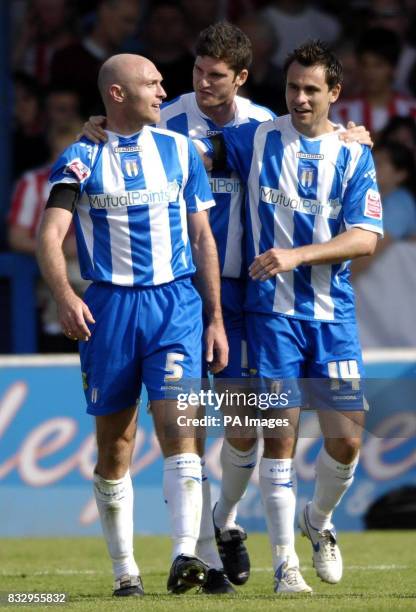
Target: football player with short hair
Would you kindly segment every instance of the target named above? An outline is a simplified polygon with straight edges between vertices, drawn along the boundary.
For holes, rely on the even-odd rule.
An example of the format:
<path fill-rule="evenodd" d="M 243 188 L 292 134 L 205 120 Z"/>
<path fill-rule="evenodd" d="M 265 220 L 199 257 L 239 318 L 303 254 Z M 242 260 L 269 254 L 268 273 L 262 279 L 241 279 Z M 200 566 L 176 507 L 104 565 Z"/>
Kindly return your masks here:
<path fill-rule="evenodd" d="M 191 140 L 175 132 L 149 127 L 160 120 L 160 106 L 165 96 L 161 83 L 162 77 L 152 62 L 141 56 L 122 54 L 109 58 L 100 69 L 98 84 L 107 112 L 107 142 L 96 145 L 84 138 L 64 151 L 52 169 L 51 178 L 52 188 L 40 231 L 38 253 L 41 270 L 55 297 L 62 326 L 68 337 L 80 341 L 80 355 L 88 413 L 95 416 L 98 454 L 94 477 L 94 491 L 104 534 L 113 565 L 116 596 L 143 595 L 143 587 L 133 552 L 133 489 L 129 469 L 136 434 L 137 404 L 143 382 L 146 386 L 157 435 L 164 457 L 164 494 L 170 516 L 173 542 L 173 561 L 167 585 L 170 592 L 181 593 L 195 586 L 203 586 L 208 578 L 208 566 L 195 555 L 202 505 L 202 473 L 196 432 L 190 428 L 184 435 L 177 421 L 176 400 L 169 400 L 169 389 L 200 378 L 202 322 L 201 295 L 206 317 L 205 341 L 207 357 L 215 373 L 227 365 L 228 347 L 222 320 L 218 258 L 206 211 L 215 204 L 202 163 Z M 76 295 L 68 282 L 62 244 L 73 217 L 75 226 L 82 277 L 93 281 L 82 300 Z"/>
<path fill-rule="evenodd" d="M 251 42 L 237 26 L 224 22 L 219 22 L 208 27 L 200 33 L 197 43 L 193 77 L 194 91 L 162 104 L 160 126 L 196 138 L 209 137 L 233 126 L 258 124 L 276 118 L 273 112 L 238 95 L 238 90 L 246 81 L 251 61 Z M 244 543 L 247 536 L 245 530 L 236 522 L 237 504 L 244 494 L 257 461 L 257 441 L 236 432 L 232 438 L 232 432 L 224 440 L 221 452 L 222 475 L 220 496 L 212 518 L 209 481 L 203 468 L 203 507 L 198 552 L 211 566 L 210 579 L 205 588 L 214 593 L 233 592 L 226 576 L 235 584 L 242 585 L 249 579 L 250 565 L 248 553 Z M 237 172 L 227 168 L 218 168 L 208 174 L 216 205 L 209 213 L 210 222 L 219 253 L 221 276 L 221 299 L 224 322 L 230 350 L 228 367 L 217 374 L 215 378 L 234 379 L 248 376 L 246 357 L 246 344 L 244 304 L 247 272 L 244 250 L 244 216 L 243 205 L 245 189 Z M 105 117 L 92 117 L 84 127 L 84 134 L 97 142 L 108 138 L 102 127 Z M 340 133 L 340 138 L 363 138 L 362 128 L 353 128 L 349 131 Z M 220 561 L 213 545 L 213 517 L 216 540 L 221 557 Z M 225 577 L 221 565 L 221 560 L 226 573 Z"/>
<path fill-rule="evenodd" d="M 265 451 L 260 463 L 260 486 L 272 548 L 276 592 L 311 592 L 299 572 L 299 561 L 294 548 L 295 476 L 293 460 L 300 407 L 307 405 L 318 409 L 325 439 L 317 460 L 315 493 L 299 519 L 301 530 L 312 541 L 314 565 L 322 580 L 336 584 L 342 577 L 342 561 L 332 521 L 333 511 L 351 485 L 358 460 L 364 404 L 360 381 L 364 371 L 355 317 L 353 290 L 349 280 L 349 260 L 374 253 L 378 236 L 382 234 L 381 205 L 370 148 L 354 142 L 342 142 L 338 135 L 343 128 L 330 122 L 327 113 L 341 92 L 342 68 L 336 57 L 320 41 L 305 43 L 289 55 L 286 64 L 286 98 L 289 115 L 264 123 L 224 129 L 223 133 L 203 142 L 211 159 L 206 160 L 209 168 L 226 167 L 238 173 L 247 186 L 246 245 L 249 276 L 245 306 L 246 313 L 249 365 L 269 391 L 277 382 L 290 393 L 289 407 L 278 414 L 288 418 L 291 425 L 285 434 L 265 438 Z M 305 388 L 301 379 L 312 379 Z"/>

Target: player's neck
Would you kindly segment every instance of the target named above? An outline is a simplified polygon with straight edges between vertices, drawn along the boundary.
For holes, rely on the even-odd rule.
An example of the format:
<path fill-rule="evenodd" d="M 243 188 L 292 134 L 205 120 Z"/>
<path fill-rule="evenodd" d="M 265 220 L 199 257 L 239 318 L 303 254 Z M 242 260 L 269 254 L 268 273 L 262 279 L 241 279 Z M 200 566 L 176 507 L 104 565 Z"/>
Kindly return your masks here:
<path fill-rule="evenodd" d="M 292 119 L 292 124 L 296 131 L 308 138 L 315 138 L 334 131 L 338 128 L 332 124 L 328 118 L 327 118 L 321 122 L 309 126 L 300 124 L 300 125 Z"/>
<path fill-rule="evenodd" d="M 201 112 L 211 119 L 217 126 L 222 127 L 228 124 L 234 119 L 236 106 L 234 100 L 232 102 L 228 102 L 215 107 L 205 107 L 198 105 Z"/>
<path fill-rule="evenodd" d="M 144 126 L 144 124 L 136 120 L 132 120 L 124 117 L 112 117 L 111 115 L 107 117 L 107 122 L 106 129 L 112 132 L 123 135 L 128 135 L 133 134 L 142 130 Z"/>

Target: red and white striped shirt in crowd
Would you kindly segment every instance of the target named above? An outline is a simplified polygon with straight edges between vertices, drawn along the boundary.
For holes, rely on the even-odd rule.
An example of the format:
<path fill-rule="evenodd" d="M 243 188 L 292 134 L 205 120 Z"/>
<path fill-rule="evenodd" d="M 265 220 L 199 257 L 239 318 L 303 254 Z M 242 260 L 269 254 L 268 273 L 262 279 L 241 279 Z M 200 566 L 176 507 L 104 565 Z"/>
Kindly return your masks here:
<path fill-rule="evenodd" d="M 17 183 L 13 194 L 11 207 L 8 218 L 8 225 L 24 227 L 30 230 L 30 236 L 34 239 L 40 226 L 41 217 L 51 189 L 48 181 L 51 168 L 50 164 L 25 172 Z"/>
<path fill-rule="evenodd" d="M 373 107 L 363 98 L 355 98 L 339 101 L 331 107 L 331 117 L 332 121 L 346 125 L 348 121 L 354 121 L 356 125 L 364 125 L 371 133 L 378 132 L 386 126 L 390 119 L 396 116 L 409 116 L 416 119 L 416 99 L 398 93 L 394 93 L 388 105 L 381 107 Z"/>

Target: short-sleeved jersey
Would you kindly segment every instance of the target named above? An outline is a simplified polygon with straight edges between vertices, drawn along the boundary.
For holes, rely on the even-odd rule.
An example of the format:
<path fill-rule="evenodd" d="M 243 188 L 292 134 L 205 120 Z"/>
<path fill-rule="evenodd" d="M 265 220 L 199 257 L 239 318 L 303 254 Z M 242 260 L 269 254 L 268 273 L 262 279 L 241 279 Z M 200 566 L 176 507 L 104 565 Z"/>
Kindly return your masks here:
<path fill-rule="evenodd" d="M 255 126 L 243 126 L 227 129 L 223 133 L 227 149 L 228 166 L 238 172 L 247 185 L 247 257 L 249 264 L 258 255 L 273 247 L 290 248 L 325 242 L 354 226 L 382 234 L 382 213 L 373 160 L 369 148 L 356 143 L 342 143 L 337 130 L 315 138 L 308 138 L 295 131 L 289 115 Z M 264 282 L 249 280 L 246 304 L 247 311 L 281 314 L 307 320 L 348 321 L 355 319 L 354 295 L 349 279 L 349 261 L 340 264 L 330 265 L 301 266 L 290 272 L 281 273 Z"/>
<path fill-rule="evenodd" d="M 231 278 L 239 278 L 243 271 L 242 257 L 244 251 L 243 246 L 243 235 L 242 204 L 244 197 L 244 189 L 238 175 L 232 171 L 225 170 L 209 173 L 209 180 L 216 204 L 209 212 L 211 226 L 217 245 L 219 256 L 221 276 Z M 192 138 L 205 138 L 221 132 L 223 128 L 218 126 L 199 110 L 194 93 L 188 93 L 162 106 L 160 127 L 170 129 L 183 134 Z M 235 100 L 235 113 L 234 118 L 227 126 L 233 126 L 252 122 L 257 123 L 275 118 L 274 113 L 267 108 L 254 104 L 248 99 L 236 95 Z"/>
<path fill-rule="evenodd" d="M 207 209 L 215 204 L 203 166 L 192 142 L 183 136 L 169 131 L 145 126 L 140 132 L 129 136 L 122 136 L 108 131 L 108 142 L 94 145 L 85 138 L 66 149 L 53 167 L 50 180 L 52 185 L 59 183 L 78 183 L 81 194 L 74 215 L 81 274 L 86 279 L 128 286 L 153 286 L 191 275 L 195 272 L 187 230 L 187 213 L 194 213 Z"/>

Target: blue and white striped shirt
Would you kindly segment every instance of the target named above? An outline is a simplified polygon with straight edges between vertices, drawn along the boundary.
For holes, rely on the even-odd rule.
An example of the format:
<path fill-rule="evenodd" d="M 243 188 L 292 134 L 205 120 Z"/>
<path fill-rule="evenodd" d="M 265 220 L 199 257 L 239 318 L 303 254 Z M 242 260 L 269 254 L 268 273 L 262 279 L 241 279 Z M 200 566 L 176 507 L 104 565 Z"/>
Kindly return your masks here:
<path fill-rule="evenodd" d="M 238 172 L 247 187 L 247 260 L 250 265 L 256 256 L 273 247 L 292 248 L 315 243 L 323 243 L 352 227 L 359 227 L 382 235 L 382 213 L 373 160 L 369 148 L 356 143 L 345 143 L 339 140 L 339 131 L 334 131 L 315 138 L 307 138 L 296 131 L 288 115 L 269 122 L 226 129 L 223 133 L 227 149 L 228 166 Z M 301 266 L 290 272 L 281 273 L 264 282 L 248 280 L 246 311 L 273 313 L 309 320 L 334 321 L 350 321 L 355 319 L 354 295 L 349 279 L 349 262 L 329 265 Z M 208 148 L 212 150 L 209 140 L 204 140 Z"/>
<path fill-rule="evenodd" d="M 80 185 L 81 195 L 74 214 L 79 259 L 82 277 L 86 279 L 128 286 L 150 286 L 163 284 L 193 274 L 195 270 L 187 230 L 187 213 L 196 213 L 215 205 L 204 168 L 192 142 L 181 134 L 146 126 L 140 132 L 129 136 L 124 136 L 108 131 L 108 142 L 94 145 L 85 138 L 67 148 L 54 165 L 50 179 L 51 184 L 76 182 Z"/>
<path fill-rule="evenodd" d="M 235 172 L 225 170 L 209 173 L 209 180 L 216 204 L 210 211 L 210 223 L 217 245 L 220 263 L 221 276 L 229 278 L 239 278 L 245 271 L 242 264 L 243 248 L 243 233 L 242 204 L 244 197 L 244 189 L 239 177 Z M 218 126 L 199 110 L 194 93 L 188 93 L 163 105 L 161 111 L 161 121 L 158 126 L 176 131 L 192 138 L 205 138 L 220 132 L 224 129 Z M 234 126 L 253 122 L 257 123 L 275 118 L 274 113 L 268 109 L 254 104 L 250 100 L 236 95 L 235 100 L 235 117 L 227 126 Z"/>

